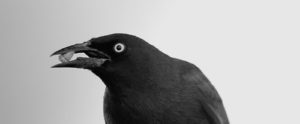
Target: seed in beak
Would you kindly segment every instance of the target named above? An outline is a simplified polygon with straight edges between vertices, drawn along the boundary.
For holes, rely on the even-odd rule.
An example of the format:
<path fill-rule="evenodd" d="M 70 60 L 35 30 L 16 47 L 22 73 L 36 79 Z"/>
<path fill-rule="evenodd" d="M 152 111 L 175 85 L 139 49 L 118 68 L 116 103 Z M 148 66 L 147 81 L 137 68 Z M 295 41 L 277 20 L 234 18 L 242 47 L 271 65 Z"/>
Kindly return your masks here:
<path fill-rule="evenodd" d="M 68 52 L 59 56 L 59 58 L 60 62 L 65 63 L 65 62 L 69 62 L 73 56 L 74 55 L 74 51 L 70 51 L 72 52 Z"/>

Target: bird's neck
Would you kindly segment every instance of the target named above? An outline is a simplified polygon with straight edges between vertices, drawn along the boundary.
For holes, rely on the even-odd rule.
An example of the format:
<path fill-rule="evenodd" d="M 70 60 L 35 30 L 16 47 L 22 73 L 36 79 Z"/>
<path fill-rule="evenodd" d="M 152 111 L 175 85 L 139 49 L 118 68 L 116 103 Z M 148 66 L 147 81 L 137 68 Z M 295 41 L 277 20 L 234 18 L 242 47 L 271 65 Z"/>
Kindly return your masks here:
<path fill-rule="evenodd" d="M 136 66 L 124 67 L 122 71 L 121 70 L 119 71 L 107 73 L 102 73 L 98 75 L 106 85 L 109 90 L 113 94 L 126 97 L 129 96 L 133 94 L 138 94 L 143 95 L 141 94 L 146 93 L 148 94 L 152 92 L 154 92 L 158 90 L 161 90 L 170 86 L 169 83 L 173 83 L 171 82 L 176 79 L 170 77 L 175 77 L 169 75 L 175 75 L 176 71 L 172 70 L 174 69 L 174 65 L 171 58 L 169 57 L 161 57 L 163 58 L 149 59 L 155 61 L 144 61 L 142 65 Z"/>

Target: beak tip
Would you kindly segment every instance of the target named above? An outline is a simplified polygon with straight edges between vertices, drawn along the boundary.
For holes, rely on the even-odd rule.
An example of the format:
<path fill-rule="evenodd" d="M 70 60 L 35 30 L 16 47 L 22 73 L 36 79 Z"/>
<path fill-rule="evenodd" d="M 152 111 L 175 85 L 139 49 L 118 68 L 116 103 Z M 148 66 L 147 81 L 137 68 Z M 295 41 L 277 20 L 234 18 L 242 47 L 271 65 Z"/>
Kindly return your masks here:
<path fill-rule="evenodd" d="M 59 64 L 57 64 L 50 67 L 52 68 L 57 68 L 66 67 L 61 63 Z"/>
<path fill-rule="evenodd" d="M 56 51 L 49 56 L 51 57 L 55 55 L 58 55 L 61 50 L 57 50 L 59 51 Z"/>
<path fill-rule="evenodd" d="M 57 68 L 58 66 L 57 65 L 53 65 L 53 66 L 50 67 L 52 68 Z"/>

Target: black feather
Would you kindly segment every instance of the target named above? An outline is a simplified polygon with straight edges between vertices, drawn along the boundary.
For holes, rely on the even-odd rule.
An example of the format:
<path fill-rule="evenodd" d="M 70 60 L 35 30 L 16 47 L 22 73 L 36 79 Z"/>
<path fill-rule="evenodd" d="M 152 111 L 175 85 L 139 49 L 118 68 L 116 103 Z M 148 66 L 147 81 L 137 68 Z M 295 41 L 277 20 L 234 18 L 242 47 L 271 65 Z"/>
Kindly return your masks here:
<path fill-rule="evenodd" d="M 215 88 L 200 70 L 194 65 L 182 60 L 173 58 L 167 55 L 138 37 L 126 34 L 114 34 L 91 39 L 90 41 L 90 48 L 96 49 L 110 56 L 112 60 L 105 64 L 105 66 L 100 68 L 97 67 L 89 69 L 94 73 L 101 78 L 107 87 L 104 100 L 104 112 L 106 124 L 229 124 L 227 116 L 221 99 Z M 125 44 L 126 50 L 121 53 L 114 52 L 112 48 L 117 43 Z"/>

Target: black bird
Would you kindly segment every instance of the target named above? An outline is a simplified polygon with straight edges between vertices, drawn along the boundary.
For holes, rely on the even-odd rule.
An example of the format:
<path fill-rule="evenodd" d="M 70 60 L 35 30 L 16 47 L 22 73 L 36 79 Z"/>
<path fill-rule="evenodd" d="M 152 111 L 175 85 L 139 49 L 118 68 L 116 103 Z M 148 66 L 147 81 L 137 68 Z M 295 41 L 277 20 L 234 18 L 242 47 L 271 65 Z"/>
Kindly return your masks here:
<path fill-rule="evenodd" d="M 194 65 L 188 62 L 168 56 L 142 39 L 132 35 L 126 34 L 112 34 L 101 37 L 94 38 L 86 42 L 66 47 L 53 53 L 52 55 L 58 55 L 62 63 L 52 66 L 55 67 L 66 67 L 81 68 L 90 70 L 95 74 L 102 79 L 106 86 L 104 101 L 104 114 L 106 124 L 229 124 L 227 116 L 221 99 L 215 88 L 201 71 Z M 75 60 L 71 60 L 73 53 L 84 53 L 89 57 L 79 57 Z"/>

